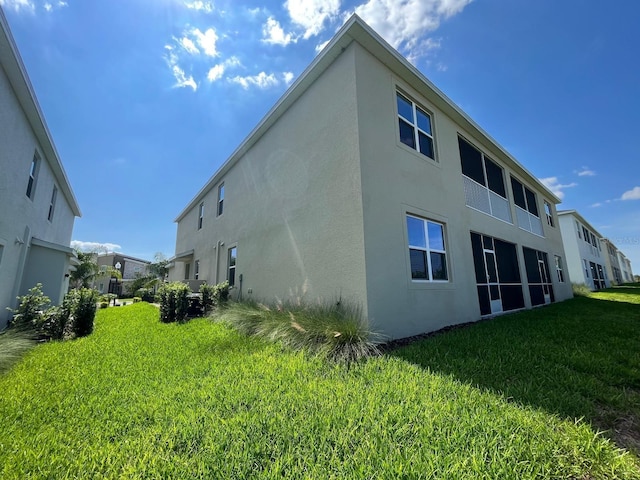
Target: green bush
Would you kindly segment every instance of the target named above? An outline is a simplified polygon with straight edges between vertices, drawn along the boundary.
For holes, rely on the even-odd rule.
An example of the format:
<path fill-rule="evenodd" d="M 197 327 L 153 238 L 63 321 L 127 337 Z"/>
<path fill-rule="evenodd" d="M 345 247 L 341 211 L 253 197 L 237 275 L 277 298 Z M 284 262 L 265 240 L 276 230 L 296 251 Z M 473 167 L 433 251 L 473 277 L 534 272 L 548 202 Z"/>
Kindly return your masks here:
<path fill-rule="evenodd" d="M 171 282 L 163 285 L 159 290 L 160 302 L 160 320 L 165 323 L 169 323 L 177 321 L 182 322 L 186 321 L 188 311 L 189 303 L 188 297 L 191 292 L 189 286 L 181 282 Z"/>
<path fill-rule="evenodd" d="M 53 306 L 46 310 L 41 317 L 40 321 L 36 326 L 37 331 L 41 338 L 46 339 L 61 340 L 64 335 L 65 326 L 69 318 L 69 314 L 67 310 L 61 306 L 59 307 Z"/>
<path fill-rule="evenodd" d="M 141 288 L 137 290 L 136 289 L 135 296 L 140 298 L 140 300 L 146 302 L 153 303 L 155 299 L 154 297 L 154 293 L 153 289 L 149 288 Z"/>
<path fill-rule="evenodd" d="M 213 308 L 215 304 L 215 299 L 216 287 L 205 283 L 200 286 L 201 299 L 201 303 L 203 311 L 205 315 L 209 313 Z"/>
<path fill-rule="evenodd" d="M 109 304 L 109 302 L 105 301 L 101 301 L 100 304 L 100 308 L 103 309 L 108 308 Z"/>
<path fill-rule="evenodd" d="M 37 326 L 41 323 L 45 308 L 51 303 L 50 299 L 42 293 L 42 284 L 38 283 L 34 287 L 30 289 L 26 295 L 17 298 L 20 302 L 17 309 L 8 308 L 13 314 L 13 318 L 11 322 L 11 326 L 21 329 L 37 329 Z"/>
<path fill-rule="evenodd" d="M 214 297 L 216 305 L 221 305 L 225 304 L 228 300 L 229 296 L 229 289 L 230 287 L 228 281 L 223 282 L 219 283 L 214 286 Z"/>
<path fill-rule="evenodd" d="M 142 299 L 143 298 L 135 296 L 137 297 L 133 297 L 133 303 L 138 303 L 142 301 Z"/>
<path fill-rule="evenodd" d="M 86 288 L 71 290 L 65 297 L 62 307 L 63 311 L 69 314 L 65 330 L 65 336 L 74 337 L 82 337 L 91 334 L 93 331 L 98 298 L 98 294 L 97 290 Z"/>
<path fill-rule="evenodd" d="M 379 354 L 378 345 L 381 337 L 368 329 L 368 323 L 362 314 L 361 308 L 341 301 L 312 304 L 297 303 L 287 304 L 280 303 L 269 305 L 246 301 L 248 302 L 230 302 L 225 309 L 218 312 L 214 318 L 227 322 L 244 334 L 258 336 L 268 340 L 280 342 L 286 346 L 295 349 L 304 349 L 337 361 L 351 362 Z"/>

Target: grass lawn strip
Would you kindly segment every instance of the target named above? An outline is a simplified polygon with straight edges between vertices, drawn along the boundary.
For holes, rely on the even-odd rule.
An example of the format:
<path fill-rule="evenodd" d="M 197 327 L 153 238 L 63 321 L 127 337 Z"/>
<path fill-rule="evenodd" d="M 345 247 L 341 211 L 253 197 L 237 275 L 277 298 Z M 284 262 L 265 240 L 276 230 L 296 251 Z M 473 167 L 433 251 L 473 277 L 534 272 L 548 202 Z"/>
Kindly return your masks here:
<path fill-rule="evenodd" d="M 581 347 L 594 347 L 595 363 L 604 352 L 585 339 L 589 332 L 572 335 L 576 348 L 562 346 L 562 338 L 544 330 L 561 320 L 548 316 L 564 304 L 503 318 L 433 338 L 348 368 L 242 336 L 225 326 L 201 319 L 183 325 L 159 323 L 157 308 L 143 304 L 99 311 L 94 335 L 76 341 L 38 346 L 0 380 L 0 477 L 5 478 L 258 478 L 632 478 L 640 478 L 637 457 L 619 449 L 590 425 L 605 405 L 616 413 L 636 414 L 635 397 L 619 398 L 615 395 L 637 378 L 640 361 L 633 355 L 618 355 L 595 373 L 588 355 L 581 355 Z M 634 319 L 622 311 L 618 326 L 630 329 L 619 333 L 620 347 L 633 347 Z M 529 344 L 532 351 L 549 350 L 548 355 L 529 355 L 519 361 L 519 340 Z M 611 314 L 613 302 L 583 299 L 609 305 L 606 311 Z M 563 391 L 563 378 L 574 382 Z M 537 322 L 543 327 L 525 333 Z M 611 332 L 599 329 L 601 339 Z"/>

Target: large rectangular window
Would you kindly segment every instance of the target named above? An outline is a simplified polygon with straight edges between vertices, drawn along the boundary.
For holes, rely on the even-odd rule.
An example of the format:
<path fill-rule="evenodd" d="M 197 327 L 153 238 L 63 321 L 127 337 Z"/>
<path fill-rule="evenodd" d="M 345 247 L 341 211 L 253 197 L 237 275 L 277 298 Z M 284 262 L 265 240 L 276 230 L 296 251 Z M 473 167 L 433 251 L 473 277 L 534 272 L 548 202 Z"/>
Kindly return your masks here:
<path fill-rule="evenodd" d="M 39 169 L 40 160 L 36 153 L 33 158 L 30 170 L 29 175 L 28 183 L 26 191 L 26 196 L 31 199 L 33 199 L 35 194 L 35 189 L 37 181 L 37 177 Z"/>
<path fill-rule="evenodd" d="M 223 182 L 219 187 L 218 190 L 217 214 L 217 216 L 219 216 L 223 214 L 224 204 L 224 199 L 225 191 L 224 193 L 225 187 Z"/>
<path fill-rule="evenodd" d="M 555 255 L 555 263 L 558 280 L 560 283 L 564 283 L 565 279 L 564 278 L 563 268 L 562 259 L 560 256 Z"/>
<path fill-rule="evenodd" d="M 419 281 L 448 281 L 448 276 L 444 230 L 443 224 L 408 215 L 406 217 L 408 242 L 411 270 L 411 279 Z"/>
<path fill-rule="evenodd" d="M 512 223 L 511 213 L 506 192 L 503 169 L 497 164 L 468 142 L 460 137 L 458 137 L 459 148 L 463 177 L 466 205 L 505 221 Z"/>
<path fill-rule="evenodd" d="M 51 222 L 53 219 L 55 208 L 57 196 L 57 187 L 54 185 L 51 198 L 48 214 L 48 220 Z"/>
<path fill-rule="evenodd" d="M 237 247 L 233 247 L 228 250 L 228 268 L 227 279 L 230 287 L 235 285 L 236 272 L 237 254 Z"/>
<path fill-rule="evenodd" d="M 513 177 L 511 177 L 511 183 L 514 199 L 516 206 L 516 216 L 518 220 L 518 226 L 523 229 L 538 235 L 543 236 L 542 224 L 540 218 L 537 203 L 536 194 Z"/>
<path fill-rule="evenodd" d="M 430 158 L 435 160 L 434 151 L 434 145 L 431 115 L 405 96 L 397 92 L 397 99 L 398 120 L 400 141 L 404 144 Z"/>

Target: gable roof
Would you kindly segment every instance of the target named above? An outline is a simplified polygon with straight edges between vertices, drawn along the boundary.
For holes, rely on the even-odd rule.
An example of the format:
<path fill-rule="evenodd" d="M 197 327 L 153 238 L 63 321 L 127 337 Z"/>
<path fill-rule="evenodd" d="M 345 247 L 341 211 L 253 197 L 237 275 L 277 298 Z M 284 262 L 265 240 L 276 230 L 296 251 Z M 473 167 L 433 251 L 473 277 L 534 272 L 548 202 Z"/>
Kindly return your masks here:
<path fill-rule="evenodd" d="M 4 13 L 0 6 L 0 63 L 33 131 L 56 180 L 61 192 L 65 197 L 74 215 L 80 217 L 81 213 L 76 199 L 59 157 L 30 81 L 14 40 L 11 33 Z"/>
<path fill-rule="evenodd" d="M 201 201 L 204 196 L 219 182 L 224 175 L 266 132 L 333 62 L 354 41 L 359 44 L 417 91 L 430 100 L 437 107 L 472 134 L 484 140 L 496 150 L 504 162 L 508 163 L 519 176 L 545 193 L 547 197 L 556 204 L 562 201 L 501 146 L 416 68 L 359 17 L 354 13 L 327 45 L 283 95 L 240 145 L 214 174 L 177 217 L 174 221 L 178 222 Z"/>
<path fill-rule="evenodd" d="M 557 211 L 557 216 L 565 216 L 570 215 L 578 219 L 579 221 L 596 235 L 598 239 L 602 239 L 603 237 L 601 233 L 594 227 L 576 210 L 572 209 L 573 210 L 561 210 Z"/>

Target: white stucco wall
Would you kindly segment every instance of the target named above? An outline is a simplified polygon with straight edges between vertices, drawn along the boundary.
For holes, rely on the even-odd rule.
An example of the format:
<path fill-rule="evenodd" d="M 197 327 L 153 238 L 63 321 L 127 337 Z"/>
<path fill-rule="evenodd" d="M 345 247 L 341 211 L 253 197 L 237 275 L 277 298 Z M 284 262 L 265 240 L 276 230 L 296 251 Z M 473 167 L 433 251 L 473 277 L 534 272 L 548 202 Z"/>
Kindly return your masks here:
<path fill-rule="evenodd" d="M 213 187 L 204 197 L 205 211 L 202 229 L 198 230 L 198 204 L 178 222 L 176 254 L 194 249 L 190 267 L 191 279 L 194 275 L 194 261 L 200 260 L 200 279 L 213 283 L 226 280 L 228 248 L 237 247 L 236 296 L 240 293 L 239 276 L 243 275 L 242 296 L 263 300 L 294 299 L 300 296 L 309 300 L 347 298 L 366 306 L 361 195 L 355 89 L 354 51 L 349 47 L 260 139 Z M 218 185 L 223 181 L 225 185 L 224 215 L 216 216 Z M 184 277 L 184 263 L 177 260 L 169 279 L 181 281 Z"/>
<path fill-rule="evenodd" d="M 23 293 L 20 283 L 28 256 L 31 237 L 69 247 L 75 217 L 60 187 L 56 183 L 50 166 L 1 66 L 0 68 L 0 162 L 0 206 L 0 243 L 3 247 L 3 255 L 0 261 L 0 329 L 4 326 L 8 318 L 7 306 L 15 307 L 15 295 Z M 31 199 L 26 196 L 26 192 L 32 160 L 37 150 L 41 159 L 34 193 Z M 53 221 L 47 219 L 52 192 L 54 184 L 58 186 L 58 192 Z"/>
<path fill-rule="evenodd" d="M 362 48 L 357 46 L 356 64 L 364 217 L 368 309 L 370 321 L 392 337 L 403 337 L 438 329 L 448 325 L 478 320 L 480 316 L 470 237 L 470 231 L 486 234 L 517 244 L 525 301 L 530 306 L 522 246 L 547 252 L 556 301 L 572 297 L 570 282 L 559 283 L 555 272 L 554 255 L 564 256 L 559 229 L 548 227 L 544 218 L 543 199 L 550 200 L 534 185 L 523 182 L 537 194 L 538 208 L 542 218 L 545 238 L 535 235 L 466 206 L 458 144 L 458 132 L 471 140 L 505 168 L 505 179 L 514 219 L 515 213 L 508 177 L 513 171 L 494 148 L 461 127 L 436 107 L 432 101 L 415 90 Z M 407 212 L 445 224 L 450 281 L 446 283 L 419 283 L 411 280 L 405 216 Z M 396 85 L 401 88 L 432 113 L 437 163 L 406 146 L 399 141 L 396 107 Z M 523 181 L 522 175 L 513 174 Z"/>
<path fill-rule="evenodd" d="M 584 260 L 586 260 L 588 265 L 592 262 L 597 265 L 601 265 L 606 273 L 606 261 L 605 257 L 608 255 L 603 243 L 601 241 L 601 249 L 593 248 L 582 238 L 578 237 L 578 231 L 576 225 L 576 220 L 580 228 L 580 233 L 582 236 L 582 226 L 584 226 L 592 233 L 594 233 L 597 239 L 601 238 L 600 234 L 590 225 L 586 223 L 580 218 L 569 211 L 570 212 L 563 212 L 559 215 L 562 238 L 565 251 L 567 255 L 569 272 L 572 283 L 585 284 L 591 289 L 596 289 L 590 269 L 587 277 L 584 265 Z M 610 286 L 611 277 L 607 273 L 606 282 L 607 286 Z"/>

